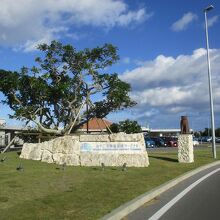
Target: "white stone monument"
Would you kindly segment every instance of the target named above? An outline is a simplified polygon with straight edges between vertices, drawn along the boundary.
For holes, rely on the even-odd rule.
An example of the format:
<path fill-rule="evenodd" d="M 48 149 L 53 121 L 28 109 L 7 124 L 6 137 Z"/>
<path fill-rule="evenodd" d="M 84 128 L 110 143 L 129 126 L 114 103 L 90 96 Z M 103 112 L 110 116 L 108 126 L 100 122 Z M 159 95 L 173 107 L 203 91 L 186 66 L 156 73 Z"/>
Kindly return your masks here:
<path fill-rule="evenodd" d="M 62 164 L 66 163 L 67 165 L 82 166 L 101 166 L 102 162 L 106 166 L 122 166 L 125 162 L 127 167 L 147 167 L 149 164 L 148 154 L 147 153 L 143 133 L 135 134 L 116 133 L 118 134 L 92 135 L 66 136 L 54 139 L 53 140 L 40 143 L 33 144 L 27 143 L 23 145 L 22 151 L 20 157 L 26 159 L 40 160 L 44 162 Z"/>
<path fill-rule="evenodd" d="M 178 161 L 181 163 L 190 163 L 194 162 L 193 144 L 193 138 L 191 134 L 180 134 L 178 138 Z"/>
<path fill-rule="evenodd" d="M 178 138 L 178 161 L 181 163 L 190 163 L 194 162 L 193 144 L 193 138 L 191 134 L 190 133 L 188 121 L 187 116 L 181 116 L 180 129 L 181 127 L 181 133 Z"/>

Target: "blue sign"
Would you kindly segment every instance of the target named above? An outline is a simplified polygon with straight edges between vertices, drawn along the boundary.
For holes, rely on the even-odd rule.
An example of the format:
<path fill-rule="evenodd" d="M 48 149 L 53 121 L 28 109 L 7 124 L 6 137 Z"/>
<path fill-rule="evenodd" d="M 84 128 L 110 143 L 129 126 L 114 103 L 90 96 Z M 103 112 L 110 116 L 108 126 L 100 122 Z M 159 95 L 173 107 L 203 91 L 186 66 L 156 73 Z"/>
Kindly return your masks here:
<path fill-rule="evenodd" d="M 83 152 L 89 152 L 96 151 L 94 152 L 106 151 L 110 152 L 127 151 L 140 151 L 142 150 L 140 146 L 140 144 L 136 143 L 128 143 L 130 142 L 124 143 L 119 143 L 115 142 L 107 143 L 109 142 L 104 143 L 90 142 L 81 142 L 80 145 L 80 150 Z"/>

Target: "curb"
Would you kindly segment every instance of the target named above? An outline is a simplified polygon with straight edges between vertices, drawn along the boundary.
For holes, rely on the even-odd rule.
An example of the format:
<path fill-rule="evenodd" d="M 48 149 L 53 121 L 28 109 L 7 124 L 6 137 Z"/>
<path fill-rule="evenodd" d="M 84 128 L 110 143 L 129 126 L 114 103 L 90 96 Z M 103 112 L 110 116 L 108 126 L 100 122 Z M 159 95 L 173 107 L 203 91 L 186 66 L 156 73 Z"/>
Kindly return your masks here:
<path fill-rule="evenodd" d="M 143 194 L 128 202 L 113 210 L 113 211 L 101 218 L 101 220 L 119 220 L 140 207 L 151 200 L 179 183 L 184 180 L 202 171 L 220 164 L 220 160 L 215 162 L 211 163 L 198 168 L 192 171 L 190 171 L 180 176 L 161 185 Z"/>

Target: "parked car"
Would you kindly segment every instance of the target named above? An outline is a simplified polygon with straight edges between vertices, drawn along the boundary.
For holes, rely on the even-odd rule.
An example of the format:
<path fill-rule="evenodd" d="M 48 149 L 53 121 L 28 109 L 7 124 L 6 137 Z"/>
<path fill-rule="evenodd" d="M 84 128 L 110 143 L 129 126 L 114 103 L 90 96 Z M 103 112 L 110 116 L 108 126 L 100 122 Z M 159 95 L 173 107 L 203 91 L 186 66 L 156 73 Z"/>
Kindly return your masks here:
<path fill-rule="evenodd" d="M 167 145 L 162 138 L 158 137 L 151 137 L 151 138 L 155 143 L 156 147 L 166 147 Z"/>
<path fill-rule="evenodd" d="M 208 141 L 206 142 L 211 142 L 212 141 L 212 137 L 210 137 L 206 139 Z"/>
<path fill-rule="evenodd" d="M 198 138 L 198 141 L 201 142 L 209 142 L 211 139 L 211 137 L 205 136 Z"/>
<path fill-rule="evenodd" d="M 216 139 L 216 143 L 220 143 L 220 138 L 218 136 Z"/>
<path fill-rule="evenodd" d="M 216 143 L 220 143 L 220 138 L 219 137 L 215 137 L 215 141 Z M 212 142 L 212 137 L 209 137 L 207 140 L 207 142 Z"/>
<path fill-rule="evenodd" d="M 177 138 L 173 137 L 162 137 L 162 138 L 167 146 L 170 147 L 177 147 L 178 145 L 178 143 Z"/>
<path fill-rule="evenodd" d="M 197 138 L 193 137 L 193 146 L 199 145 L 199 142 Z"/>
<path fill-rule="evenodd" d="M 155 148 L 156 147 L 155 143 L 150 137 L 146 136 L 143 138 L 145 139 L 145 143 L 147 148 Z"/>

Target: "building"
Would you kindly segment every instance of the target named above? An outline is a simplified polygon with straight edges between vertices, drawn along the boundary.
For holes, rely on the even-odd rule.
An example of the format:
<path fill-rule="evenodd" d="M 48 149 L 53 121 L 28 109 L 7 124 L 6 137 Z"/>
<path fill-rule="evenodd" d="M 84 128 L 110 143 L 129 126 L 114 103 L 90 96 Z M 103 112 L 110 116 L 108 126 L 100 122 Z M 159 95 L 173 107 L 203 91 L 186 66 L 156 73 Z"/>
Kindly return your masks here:
<path fill-rule="evenodd" d="M 161 136 L 159 137 L 166 136 L 178 136 L 180 134 L 181 130 L 179 129 L 151 129 L 150 132 L 151 135 L 154 136 Z"/>
<path fill-rule="evenodd" d="M 179 129 L 154 129 L 143 127 L 142 126 L 142 130 L 144 134 L 150 134 L 152 136 L 161 136 L 159 137 L 166 136 L 178 136 L 180 134 L 181 130 Z M 190 132 L 193 133 L 193 129 L 190 129 Z"/>
<path fill-rule="evenodd" d="M 4 119 L 0 119 L 0 148 L 6 147 L 12 140 L 16 135 L 16 132 L 20 132 L 20 131 L 24 130 L 24 128 L 16 126 L 10 126 L 6 125 L 6 123 Z"/>
<path fill-rule="evenodd" d="M 92 119 L 90 119 L 88 123 L 88 131 L 89 133 L 106 132 L 108 131 L 108 127 L 113 123 L 105 119 L 95 118 Z M 86 134 L 87 130 L 87 123 L 83 124 L 78 130 L 80 132 L 85 132 Z"/>

